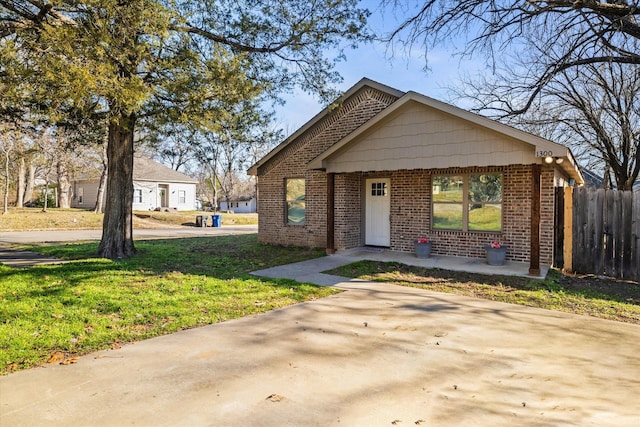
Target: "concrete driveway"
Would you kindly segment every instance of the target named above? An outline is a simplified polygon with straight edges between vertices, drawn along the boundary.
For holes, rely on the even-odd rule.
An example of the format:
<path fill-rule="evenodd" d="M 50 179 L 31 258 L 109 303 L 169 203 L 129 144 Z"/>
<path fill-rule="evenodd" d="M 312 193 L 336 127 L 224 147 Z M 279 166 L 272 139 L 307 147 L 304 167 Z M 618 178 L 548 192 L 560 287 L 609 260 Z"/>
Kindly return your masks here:
<path fill-rule="evenodd" d="M 637 426 L 640 422 L 640 347 L 640 326 L 385 284 L 333 280 L 334 285 L 346 291 L 338 295 L 250 317 L 186 331 L 81 357 L 76 365 L 51 365 L 0 377 L 0 426 L 77 425 L 116 426 L 397 426 L 514 425 Z M 315 259 L 314 264 L 300 264 L 299 269 L 324 268 Z"/>

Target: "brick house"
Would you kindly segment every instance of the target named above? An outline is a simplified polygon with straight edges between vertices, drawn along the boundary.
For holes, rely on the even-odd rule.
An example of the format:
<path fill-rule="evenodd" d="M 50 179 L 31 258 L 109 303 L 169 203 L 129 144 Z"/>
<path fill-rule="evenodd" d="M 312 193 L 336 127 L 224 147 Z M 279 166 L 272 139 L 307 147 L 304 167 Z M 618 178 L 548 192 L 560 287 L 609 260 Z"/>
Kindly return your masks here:
<path fill-rule="evenodd" d="M 529 262 L 533 274 L 541 264 L 551 265 L 553 252 L 554 187 L 584 183 L 570 150 L 560 145 L 414 92 L 403 92 L 364 78 L 350 89 L 331 106 L 322 111 L 249 169 L 250 174 L 258 177 L 259 241 L 266 243 L 327 248 L 327 253 L 364 245 L 385 247 L 395 251 L 412 252 L 415 238 L 424 236 L 433 240 L 433 254 L 479 258 L 484 256 L 483 244 L 496 240 L 509 246 L 507 260 Z"/>

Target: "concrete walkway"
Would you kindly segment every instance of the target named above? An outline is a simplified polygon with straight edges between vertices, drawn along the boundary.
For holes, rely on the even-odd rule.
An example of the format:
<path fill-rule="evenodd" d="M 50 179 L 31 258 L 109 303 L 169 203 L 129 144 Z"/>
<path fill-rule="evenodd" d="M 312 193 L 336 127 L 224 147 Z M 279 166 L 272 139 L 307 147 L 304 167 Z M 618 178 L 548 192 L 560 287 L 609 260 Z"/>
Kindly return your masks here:
<path fill-rule="evenodd" d="M 638 356 L 639 326 L 380 283 L 352 281 L 319 273 L 349 259 L 334 256 L 258 272 L 275 277 L 315 277 L 346 291 L 338 295 L 258 315 L 186 331 L 84 356 L 71 366 L 49 365 L 0 377 L 0 426 L 119 426 L 126 425 L 157 426 L 451 426 L 455 425 L 528 426 L 548 425 L 579 426 L 637 426 L 640 422 L 640 360 Z"/>

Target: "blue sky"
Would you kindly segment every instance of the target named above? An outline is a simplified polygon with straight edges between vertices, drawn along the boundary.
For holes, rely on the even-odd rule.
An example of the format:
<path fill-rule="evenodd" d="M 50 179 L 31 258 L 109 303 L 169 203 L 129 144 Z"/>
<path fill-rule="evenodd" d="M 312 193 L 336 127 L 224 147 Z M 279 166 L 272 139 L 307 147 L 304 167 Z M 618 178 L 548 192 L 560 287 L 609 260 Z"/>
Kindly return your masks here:
<path fill-rule="evenodd" d="M 395 55 L 391 55 L 385 43 L 363 44 L 355 50 L 345 48 L 346 61 L 341 62 L 336 69 L 345 80 L 337 88 L 343 91 L 348 89 L 364 77 L 371 79 L 403 91 L 411 90 L 444 101 L 449 101 L 450 95 L 447 89 L 458 84 L 462 74 L 475 73 L 481 67 L 477 61 L 469 60 L 461 61 L 459 57 L 453 55 L 455 48 L 439 47 L 430 49 L 427 58 L 429 70 L 425 70 L 425 56 L 420 46 L 415 47 L 409 54 L 396 47 Z M 287 135 L 293 132 L 303 125 L 323 108 L 315 97 L 299 91 L 285 97 L 286 104 L 276 109 L 276 125 L 282 127 Z M 379 1 L 365 0 L 360 3 L 372 12 L 368 25 L 376 32 L 386 32 L 396 28 L 398 21 L 390 10 L 384 11 L 378 6 Z"/>

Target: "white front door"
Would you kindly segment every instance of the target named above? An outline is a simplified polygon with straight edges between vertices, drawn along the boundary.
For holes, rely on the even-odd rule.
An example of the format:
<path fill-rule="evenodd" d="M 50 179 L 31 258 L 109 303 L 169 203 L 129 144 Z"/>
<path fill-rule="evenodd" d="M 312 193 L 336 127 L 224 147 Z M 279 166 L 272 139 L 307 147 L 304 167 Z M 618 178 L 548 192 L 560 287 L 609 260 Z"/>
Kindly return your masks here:
<path fill-rule="evenodd" d="M 390 178 L 379 178 L 377 179 L 366 179 L 365 222 L 365 245 L 390 247 Z"/>

